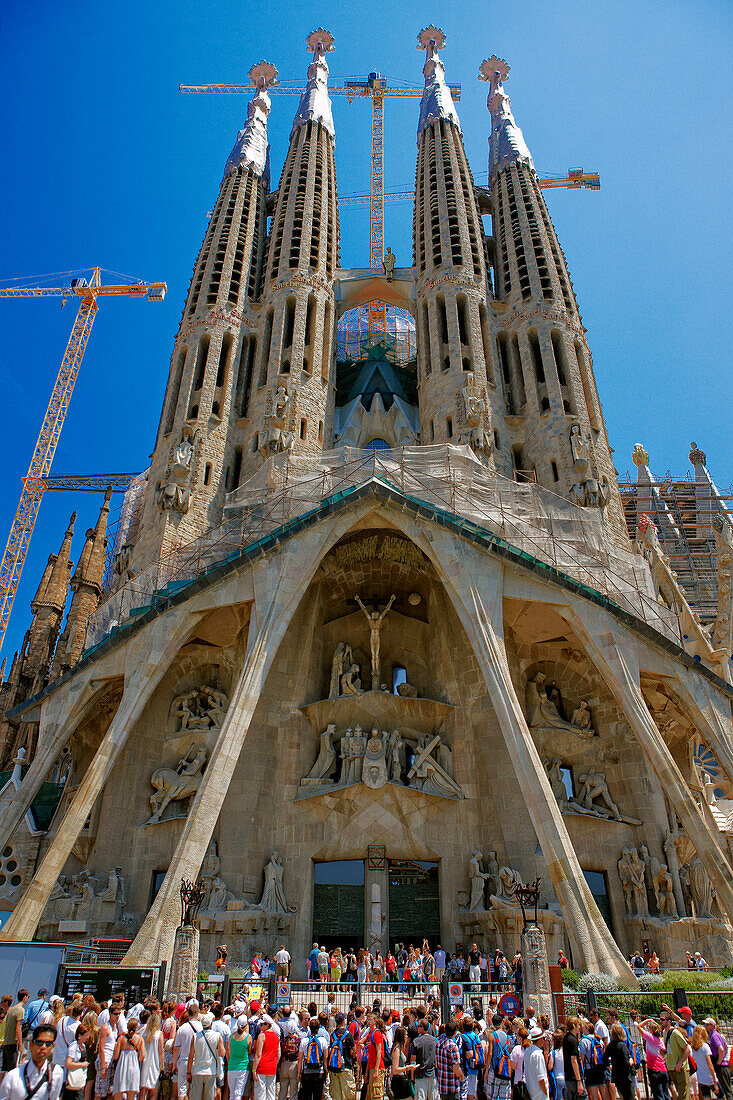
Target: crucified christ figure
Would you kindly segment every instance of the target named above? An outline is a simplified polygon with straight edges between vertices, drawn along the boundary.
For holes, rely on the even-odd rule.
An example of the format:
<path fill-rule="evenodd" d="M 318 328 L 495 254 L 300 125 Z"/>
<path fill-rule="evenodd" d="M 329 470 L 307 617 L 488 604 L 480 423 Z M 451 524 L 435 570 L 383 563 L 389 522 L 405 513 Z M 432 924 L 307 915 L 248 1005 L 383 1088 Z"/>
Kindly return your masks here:
<path fill-rule="evenodd" d="M 372 668 L 371 685 L 372 690 L 379 690 L 380 684 L 380 630 L 384 619 L 396 598 L 394 593 L 380 613 L 377 609 L 371 612 L 365 607 L 358 594 L 354 597 L 359 606 L 365 614 L 370 631 L 371 663 Z"/>

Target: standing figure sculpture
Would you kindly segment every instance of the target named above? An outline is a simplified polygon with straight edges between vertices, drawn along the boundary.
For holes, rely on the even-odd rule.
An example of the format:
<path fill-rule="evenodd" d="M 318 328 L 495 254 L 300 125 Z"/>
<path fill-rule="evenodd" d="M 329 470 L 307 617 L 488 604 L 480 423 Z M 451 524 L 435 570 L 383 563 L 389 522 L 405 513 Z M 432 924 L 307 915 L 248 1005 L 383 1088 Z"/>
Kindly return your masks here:
<path fill-rule="evenodd" d="M 278 851 L 273 851 L 270 860 L 264 868 L 265 879 L 262 897 L 258 907 L 267 913 L 285 913 L 291 911 L 287 905 L 284 894 L 283 881 L 283 865 Z"/>
<path fill-rule="evenodd" d="M 366 617 L 370 633 L 371 663 L 371 690 L 379 690 L 380 682 L 380 633 L 383 620 L 397 597 L 393 594 L 381 612 L 376 610 L 369 612 L 358 595 L 354 597 Z"/>
<path fill-rule="evenodd" d="M 485 882 L 490 877 L 488 873 L 484 873 L 481 869 L 482 852 L 476 848 L 472 853 L 469 863 L 469 874 L 471 889 L 469 908 L 469 912 L 481 912 L 485 911 L 484 895 L 485 891 Z"/>

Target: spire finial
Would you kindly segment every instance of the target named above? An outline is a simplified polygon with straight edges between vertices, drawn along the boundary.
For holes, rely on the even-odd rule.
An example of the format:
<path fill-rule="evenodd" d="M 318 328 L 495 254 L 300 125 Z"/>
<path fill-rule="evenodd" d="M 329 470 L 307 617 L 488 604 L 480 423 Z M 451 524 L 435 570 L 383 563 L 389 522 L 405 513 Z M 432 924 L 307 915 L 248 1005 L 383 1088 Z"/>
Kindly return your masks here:
<path fill-rule="evenodd" d="M 330 97 L 328 93 L 328 82 L 329 70 L 325 55 L 334 50 L 334 35 L 320 26 L 306 37 L 306 46 L 309 52 L 313 51 L 313 58 L 308 68 L 308 78 L 306 88 L 301 98 L 291 131 L 291 138 L 297 129 L 310 121 L 320 122 L 331 135 L 335 136 Z"/>
<path fill-rule="evenodd" d="M 261 176 L 266 174 L 268 157 L 267 122 L 271 107 L 271 102 L 266 89 L 278 83 L 278 71 L 272 63 L 262 60 L 251 67 L 249 73 L 250 83 L 256 90 L 248 106 L 248 117 L 244 127 L 240 132 L 225 167 L 224 178 L 242 166 L 250 166 L 255 174 Z"/>
<path fill-rule="evenodd" d="M 690 446 L 691 448 L 689 454 L 689 460 L 693 466 L 706 465 L 706 454 L 698 447 L 697 443 L 693 441 Z"/>
<path fill-rule="evenodd" d="M 439 119 L 449 120 L 461 131 L 460 123 L 450 90 L 445 82 L 445 69 L 438 51 L 445 47 L 446 37 L 442 29 L 431 25 L 421 30 L 417 36 L 417 50 L 426 50 L 427 56 L 423 70 L 425 85 L 421 102 L 418 126 L 418 139 L 427 126 Z"/>
<path fill-rule="evenodd" d="M 632 462 L 638 467 L 644 466 L 648 467 L 649 463 L 649 455 L 642 443 L 635 443 L 632 454 Z"/>
<path fill-rule="evenodd" d="M 483 61 L 479 69 L 479 79 L 490 83 L 487 105 L 492 118 L 492 130 L 490 138 L 489 173 L 490 180 L 499 169 L 507 167 L 513 163 L 524 163 L 533 169 L 534 164 L 521 130 L 513 117 L 510 100 L 503 87 L 503 82 L 509 75 L 510 67 L 506 60 L 493 55 Z"/>

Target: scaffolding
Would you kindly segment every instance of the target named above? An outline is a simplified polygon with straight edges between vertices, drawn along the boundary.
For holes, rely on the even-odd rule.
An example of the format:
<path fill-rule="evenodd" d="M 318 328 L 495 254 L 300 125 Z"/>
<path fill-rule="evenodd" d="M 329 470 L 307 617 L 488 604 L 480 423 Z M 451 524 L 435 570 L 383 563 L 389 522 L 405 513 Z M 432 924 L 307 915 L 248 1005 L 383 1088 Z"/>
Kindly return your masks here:
<path fill-rule="evenodd" d="M 372 480 L 400 493 L 402 498 L 458 523 L 462 531 L 498 547 L 537 572 L 546 566 L 639 618 L 680 645 L 682 636 L 678 614 L 658 602 L 648 565 L 643 557 L 620 547 L 609 538 L 600 510 L 580 508 L 536 484 L 511 481 L 490 470 L 469 447 L 440 444 L 375 451 L 344 446 L 315 458 L 286 453 L 271 456 L 255 476 L 227 496 L 224 522 L 204 535 L 155 561 L 103 601 L 88 625 L 87 648 L 96 645 L 130 619 L 166 605 L 170 598 L 206 574 L 220 570 L 246 550 L 268 549 L 270 536 L 316 518 L 325 504 L 335 505 Z"/>
<path fill-rule="evenodd" d="M 371 348 L 379 344 L 384 346 L 385 356 L 389 361 L 404 366 L 416 358 L 417 351 L 415 322 L 409 311 L 393 306 L 386 306 L 386 334 L 369 329 L 369 303 L 346 311 L 337 324 L 337 358 L 341 361 L 354 361 L 364 359 Z"/>
<path fill-rule="evenodd" d="M 689 475 L 683 478 L 674 477 L 668 472 L 660 482 L 633 481 L 629 475 L 618 479 L 630 539 L 634 539 L 640 514 L 648 514 L 654 523 L 663 552 L 668 556 L 670 569 L 675 573 L 690 605 L 704 623 L 714 622 L 717 612 L 718 590 L 717 554 L 712 520 L 722 513 L 732 522 L 733 487 L 721 492 L 712 482 L 704 482 Z"/>

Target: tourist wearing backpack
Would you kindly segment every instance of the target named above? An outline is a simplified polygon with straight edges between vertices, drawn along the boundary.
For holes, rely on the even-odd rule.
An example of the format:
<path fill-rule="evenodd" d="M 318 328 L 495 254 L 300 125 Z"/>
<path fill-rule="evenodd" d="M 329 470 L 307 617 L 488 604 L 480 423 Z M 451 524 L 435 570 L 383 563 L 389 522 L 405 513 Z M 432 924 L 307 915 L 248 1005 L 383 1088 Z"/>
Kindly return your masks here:
<path fill-rule="evenodd" d="M 319 1033 L 321 1024 L 316 1016 L 309 1021 L 309 1034 L 301 1042 L 298 1058 L 298 1080 L 300 1092 L 300 1100 L 322 1100 L 326 1067 L 326 1054 L 329 1044 L 328 1038 Z"/>
<path fill-rule="evenodd" d="M 511 1094 L 511 1076 L 512 1070 L 509 1034 L 505 1027 L 505 1020 L 498 1015 L 492 1018 L 493 1030 L 490 1034 L 490 1039 L 486 1058 L 485 1075 L 485 1089 L 487 1100 L 510 1100 Z"/>
<path fill-rule="evenodd" d="M 485 1059 L 483 1046 L 478 1035 L 474 1030 L 474 1021 L 471 1017 L 465 1016 L 461 1023 L 463 1055 L 463 1065 L 466 1075 L 466 1095 L 470 1100 L 474 1100 L 477 1094 L 479 1074 L 483 1075 Z"/>
<path fill-rule="evenodd" d="M 327 1055 L 327 1064 L 331 1100 L 355 1100 L 356 1091 L 354 1071 L 354 1053 L 356 1045 L 353 1035 L 346 1026 L 346 1016 L 342 1013 L 337 1013 L 335 1019 L 335 1028 L 332 1034 Z"/>
<path fill-rule="evenodd" d="M 591 1021 L 584 1025 L 585 1033 L 580 1045 L 580 1049 L 583 1060 L 584 1078 L 590 1100 L 602 1100 L 602 1089 L 605 1083 L 606 1069 L 604 1062 L 604 1045 L 602 1039 L 595 1034 L 594 1025 Z"/>

